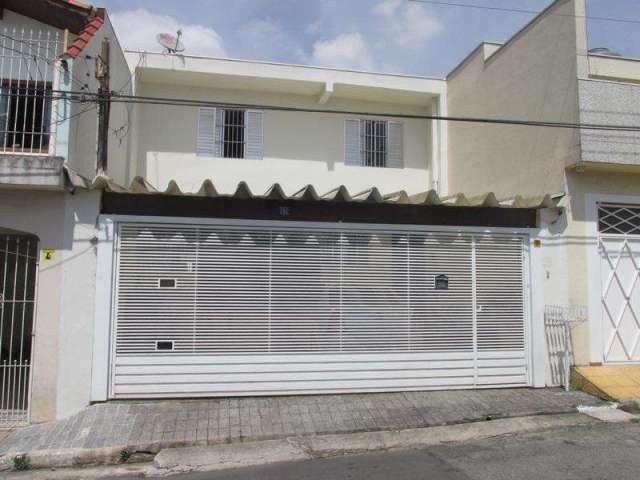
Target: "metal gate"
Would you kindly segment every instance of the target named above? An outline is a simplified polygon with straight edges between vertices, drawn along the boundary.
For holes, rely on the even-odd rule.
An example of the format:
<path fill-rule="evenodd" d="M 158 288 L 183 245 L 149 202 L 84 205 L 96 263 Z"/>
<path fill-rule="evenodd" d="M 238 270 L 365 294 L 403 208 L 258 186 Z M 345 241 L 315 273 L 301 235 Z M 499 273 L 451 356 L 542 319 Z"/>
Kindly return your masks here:
<path fill-rule="evenodd" d="M 114 328 L 111 376 L 111 398 L 229 395 L 257 395 L 518 386 L 529 385 L 526 317 L 526 236 L 413 231 L 400 228 L 284 225 L 266 226 L 248 222 L 243 225 L 119 224 L 117 231 Z"/>
<path fill-rule="evenodd" d="M 30 382 L 32 349 L 32 335 L 34 318 L 38 241 L 35 236 L 7 234 L 0 233 L 0 428 L 9 428 L 29 423 Z"/>
<path fill-rule="evenodd" d="M 640 362 L 640 205 L 600 204 L 598 209 L 599 223 L 599 246 L 601 261 L 601 295 L 604 342 L 604 362 Z"/>

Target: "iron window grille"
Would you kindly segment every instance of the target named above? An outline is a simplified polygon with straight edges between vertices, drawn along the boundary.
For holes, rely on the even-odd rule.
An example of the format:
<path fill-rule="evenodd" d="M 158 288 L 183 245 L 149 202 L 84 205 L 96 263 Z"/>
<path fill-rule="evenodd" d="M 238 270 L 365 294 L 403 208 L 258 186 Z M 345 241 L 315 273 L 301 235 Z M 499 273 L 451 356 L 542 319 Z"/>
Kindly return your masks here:
<path fill-rule="evenodd" d="M 245 154 L 245 110 L 224 109 L 223 132 L 222 140 L 223 144 L 223 158 L 244 158 Z"/>
<path fill-rule="evenodd" d="M 0 145 L 0 149 L 6 152 L 25 152 L 44 153 L 48 152 L 50 140 L 51 102 L 51 84 L 29 85 L 26 81 L 12 84 L 6 83 L 0 86 Z"/>
<path fill-rule="evenodd" d="M 598 227 L 600 233 L 609 234 L 640 234 L 640 206 L 622 205 L 603 205 L 599 205 L 598 214 Z"/>
<path fill-rule="evenodd" d="M 374 120 L 362 120 L 361 127 L 362 138 L 361 140 L 362 162 L 363 166 L 376 167 L 386 167 L 388 162 L 388 134 L 387 136 L 388 129 L 386 121 Z"/>

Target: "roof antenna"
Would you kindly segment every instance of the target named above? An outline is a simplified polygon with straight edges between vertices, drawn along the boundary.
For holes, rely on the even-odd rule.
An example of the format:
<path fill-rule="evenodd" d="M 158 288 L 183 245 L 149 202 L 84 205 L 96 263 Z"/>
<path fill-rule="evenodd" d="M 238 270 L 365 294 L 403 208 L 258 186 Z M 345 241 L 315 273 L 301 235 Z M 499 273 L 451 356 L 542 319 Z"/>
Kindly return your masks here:
<path fill-rule="evenodd" d="M 155 37 L 160 45 L 165 48 L 165 53 L 172 54 L 183 52 L 186 49 L 180 39 L 182 35 L 182 29 L 177 29 L 177 35 L 175 36 L 168 33 L 160 33 Z"/>

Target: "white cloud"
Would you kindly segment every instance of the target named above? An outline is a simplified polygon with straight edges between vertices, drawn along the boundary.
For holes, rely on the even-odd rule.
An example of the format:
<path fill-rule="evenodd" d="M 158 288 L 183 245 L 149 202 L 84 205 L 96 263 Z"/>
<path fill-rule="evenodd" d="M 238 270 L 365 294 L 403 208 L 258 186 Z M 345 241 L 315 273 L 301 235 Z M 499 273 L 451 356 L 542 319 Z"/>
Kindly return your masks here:
<path fill-rule="evenodd" d="M 253 19 L 241 26 L 238 31 L 239 33 L 235 47 L 235 51 L 239 51 L 241 55 L 249 58 L 274 59 L 281 61 L 301 61 L 305 58 L 304 51 L 296 40 L 282 28 L 279 22 L 270 17 Z"/>
<path fill-rule="evenodd" d="M 126 49 L 150 51 L 161 51 L 162 47 L 156 42 L 156 34 L 164 32 L 174 34 L 178 29 L 182 29 L 182 41 L 186 47 L 185 54 L 221 57 L 226 56 L 223 40 L 214 29 L 195 24 L 182 24 L 171 16 L 154 14 L 144 9 L 137 9 L 113 13 L 110 17 L 122 46 Z"/>
<path fill-rule="evenodd" d="M 402 0 L 384 0 L 376 5 L 372 11 L 373 14 L 381 17 L 384 22 L 383 28 L 392 41 L 398 45 L 418 47 L 422 46 L 428 38 L 440 32 L 443 28 L 441 21 L 436 17 L 431 15 L 422 5 L 406 2 Z"/>
<path fill-rule="evenodd" d="M 313 46 L 312 63 L 320 65 L 341 68 L 355 68 L 359 69 L 370 70 L 373 64 L 368 46 L 363 37 L 360 33 L 347 33 L 339 35 L 333 39 L 315 42 Z"/>

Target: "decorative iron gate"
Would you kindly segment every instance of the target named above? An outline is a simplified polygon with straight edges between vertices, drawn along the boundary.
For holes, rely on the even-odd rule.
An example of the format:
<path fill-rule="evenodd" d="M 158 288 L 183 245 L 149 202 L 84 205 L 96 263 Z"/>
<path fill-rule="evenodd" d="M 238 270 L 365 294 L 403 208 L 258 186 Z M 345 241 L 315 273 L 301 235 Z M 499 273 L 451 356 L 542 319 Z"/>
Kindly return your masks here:
<path fill-rule="evenodd" d="M 30 380 L 32 349 L 32 336 L 35 306 L 35 299 L 38 241 L 36 237 L 24 235 L 0 234 L 0 428 L 8 428 L 28 423 L 29 419 Z"/>
<path fill-rule="evenodd" d="M 601 204 L 599 208 L 599 245 L 601 260 L 601 269 L 604 346 L 604 361 L 609 363 L 614 362 L 640 362 L 640 205 L 623 205 Z"/>

